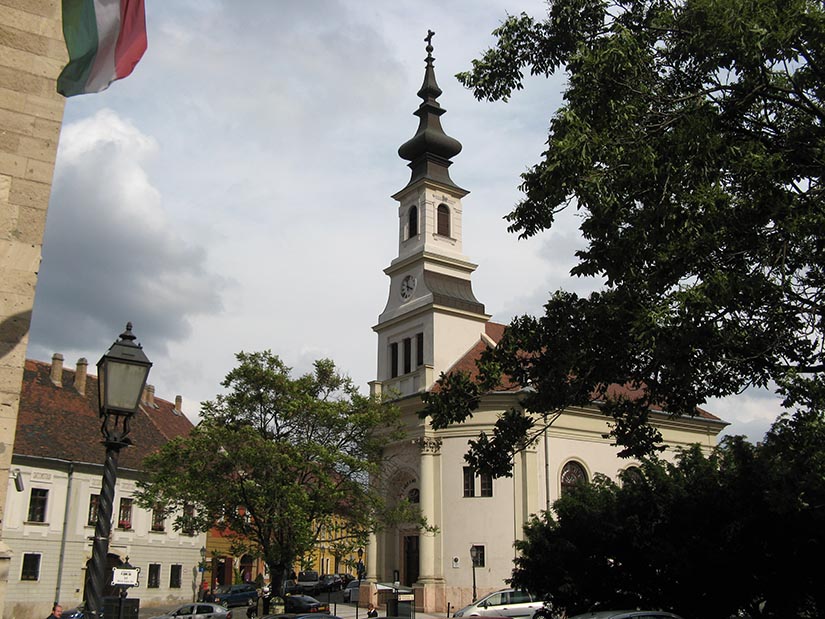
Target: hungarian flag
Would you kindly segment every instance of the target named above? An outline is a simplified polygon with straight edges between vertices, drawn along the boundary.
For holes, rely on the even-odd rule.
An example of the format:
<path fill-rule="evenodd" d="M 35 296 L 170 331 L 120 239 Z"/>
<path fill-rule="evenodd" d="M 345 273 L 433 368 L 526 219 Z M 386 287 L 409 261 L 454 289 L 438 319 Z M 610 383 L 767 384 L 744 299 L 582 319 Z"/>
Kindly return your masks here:
<path fill-rule="evenodd" d="M 114 81 L 128 76 L 141 58 L 147 47 L 144 0 L 62 0 L 63 31 L 70 59 L 57 79 L 57 91 L 67 97 L 74 95 L 99 92 L 106 89 Z"/>

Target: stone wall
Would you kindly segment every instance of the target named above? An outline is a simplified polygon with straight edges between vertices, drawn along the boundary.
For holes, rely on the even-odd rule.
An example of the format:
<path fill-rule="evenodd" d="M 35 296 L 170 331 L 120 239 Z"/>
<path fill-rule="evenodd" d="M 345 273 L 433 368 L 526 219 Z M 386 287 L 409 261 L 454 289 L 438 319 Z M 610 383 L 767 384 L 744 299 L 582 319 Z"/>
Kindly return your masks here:
<path fill-rule="evenodd" d="M 56 91 L 56 79 L 67 58 L 62 34 L 60 0 L 0 0 L 0 481 L 0 517 L 4 514 L 9 473 L 28 336 L 56 154 L 65 101 Z M 0 538 L 0 617 L 3 613 L 8 579 L 9 549 Z"/>

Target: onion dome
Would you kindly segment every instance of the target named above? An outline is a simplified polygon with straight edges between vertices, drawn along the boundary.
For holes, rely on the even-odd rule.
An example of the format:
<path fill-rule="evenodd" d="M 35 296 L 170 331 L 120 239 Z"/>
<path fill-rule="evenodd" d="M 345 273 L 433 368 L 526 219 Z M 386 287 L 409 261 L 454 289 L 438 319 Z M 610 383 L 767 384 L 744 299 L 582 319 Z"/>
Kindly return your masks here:
<path fill-rule="evenodd" d="M 408 185 L 425 178 L 456 187 L 449 176 L 448 167 L 453 163 L 449 160 L 460 152 L 463 147 L 457 140 L 445 134 L 441 126 L 440 117 L 446 110 L 441 107 L 436 99 L 443 93 L 437 84 L 433 64 L 435 59 L 432 55 L 432 37 L 435 33 L 431 29 L 425 39 L 427 55 L 424 82 L 417 94 L 423 101 L 414 113 L 420 119 L 417 133 L 399 148 L 398 153 L 401 158 L 410 161 L 409 166 L 413 172 Z"/>

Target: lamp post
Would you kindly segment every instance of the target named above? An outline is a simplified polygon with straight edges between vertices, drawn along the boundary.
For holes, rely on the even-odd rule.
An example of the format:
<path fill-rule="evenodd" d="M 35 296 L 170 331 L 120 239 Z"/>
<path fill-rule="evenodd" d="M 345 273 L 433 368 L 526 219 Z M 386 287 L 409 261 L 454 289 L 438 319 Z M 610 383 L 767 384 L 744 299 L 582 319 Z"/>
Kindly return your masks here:
<path fill-rule="evenodd" d="M 200 568 L 201 570 L 201 575 L 200 592 L 199 597 L 200 601 L 205 601 L 205 577 L 206 561 L 207 549 L 203 545 L 200 550 L 201 562 Z"/>
<path fill-rule="evenodd" d="M 135 343 L 131 321 L 125 331 L 103 356 L 98 363 L 99 411 L 102 421 L 101 428 L 106 454 L 92 553 L 87 605 L 92 619 L 98 619 L 102 614 L 104 581 L 106 574 L 108 549 L 111 530 L 114 494 L 117 475 L 119 451 L 132 443 L 128 437 L 131 419 L 139 407 L 141 395 L 145 386 L 151 364 L 139 344 Z"/>
<path fill-rule="evenodd" d="M 477 598 L 476 575 L 476 569 L 479 551 L 478 547 L 472 544 L 470 551 L 472 566 L 472 601 L 475 602 Z"/>
<path fill-rule="evenodd" d="M 359 548 L 357 551 L 358 561 L 356 568 L 357 568 L 357 572 L 358 580 L 363 580 L 365 577 L 365 567 L 362 560 L 363 556 L 363 549 Z"/>

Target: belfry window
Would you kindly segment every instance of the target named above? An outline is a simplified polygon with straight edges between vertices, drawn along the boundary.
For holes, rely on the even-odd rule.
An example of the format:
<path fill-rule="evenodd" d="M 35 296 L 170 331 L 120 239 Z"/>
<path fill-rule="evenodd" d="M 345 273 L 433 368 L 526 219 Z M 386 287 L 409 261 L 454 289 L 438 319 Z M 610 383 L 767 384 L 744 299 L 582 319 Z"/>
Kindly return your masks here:
<path fill-rule="evenodd" d="M 393 378 L 397 377 L 399 373 L 398 360 L 398 343 L 397 342 L 390 344 L 390 369 L 391 373 L 390 377 Z"/>
<path fill-rule="evenodd" d="M 450 209 L 444 204 L 440 204 L 437 208 L 437 234 L 443 236 L 449 237 L 451 233 L 450 226 Z"/>
<path fill-rule="evenodd" d="M 413 205 L 409 208 L 408 215 L 408 234 L 407 239 L 412 238 L 418 235 L 418 211 L 417 206 Z"/>
<path fill-rule="evenodd" d="M 404 373 L 409 373 L 412 368 L 412 342 L 411 338 L 405 338 L 403 341 L 403 365 Z"/>

